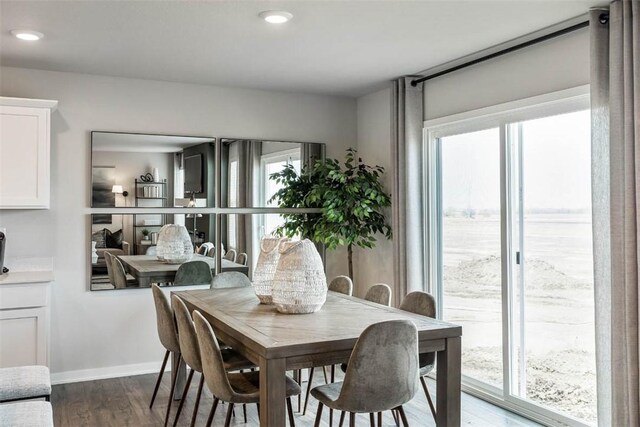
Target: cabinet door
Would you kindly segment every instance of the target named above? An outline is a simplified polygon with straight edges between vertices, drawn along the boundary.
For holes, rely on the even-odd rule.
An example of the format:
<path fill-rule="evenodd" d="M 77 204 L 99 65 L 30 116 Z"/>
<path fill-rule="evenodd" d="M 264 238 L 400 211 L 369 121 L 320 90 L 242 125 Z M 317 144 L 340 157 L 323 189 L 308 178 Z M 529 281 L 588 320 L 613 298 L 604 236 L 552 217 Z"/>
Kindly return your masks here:
<path fill-rule="evenodd" d="M 0 310 L 0 367 L 8 367 L 28 365 L 48 365 L 47 309 L 43 307 L 36 308 L 9 310 Z"/>
<path fill-rule="evenodd" d="M 49 177 L 50 169 L 49 136 L 49 124 L 50 110 L 43 108 L 4 106 L 0 108 L 0 208 L 13 208 L 17 209 L 32 208 L 49 208 Z"/>

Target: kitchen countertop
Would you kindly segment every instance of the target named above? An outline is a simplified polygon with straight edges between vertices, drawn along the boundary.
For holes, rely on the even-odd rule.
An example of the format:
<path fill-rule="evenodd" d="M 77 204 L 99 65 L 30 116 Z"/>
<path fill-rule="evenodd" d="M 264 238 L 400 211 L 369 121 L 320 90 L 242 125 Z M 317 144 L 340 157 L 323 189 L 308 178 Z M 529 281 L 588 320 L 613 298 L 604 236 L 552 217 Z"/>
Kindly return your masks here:
<path fill-rule="evenodd" d="M 54 281 L 54 274 L 52 270 L 42 270 L 40 271 L 13 271 L 0 275 L 0 285 L 18 284 L 51 282 Z"/>

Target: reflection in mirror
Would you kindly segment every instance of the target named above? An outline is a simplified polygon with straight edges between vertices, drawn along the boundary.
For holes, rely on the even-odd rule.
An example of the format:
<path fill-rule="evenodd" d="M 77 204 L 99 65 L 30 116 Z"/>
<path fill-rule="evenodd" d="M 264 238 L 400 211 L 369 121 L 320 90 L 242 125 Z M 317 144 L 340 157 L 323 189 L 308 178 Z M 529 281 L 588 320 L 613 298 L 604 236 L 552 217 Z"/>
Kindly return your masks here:
<path fill-rule="evenodd" d="M 221 225 L 220 232 L 221 247 L 223 248 L 223 258 L 229 261 L 246 266 L 248 270 L 249 277 L 251 277 L 256 265 L 258 257 L 260 253 L 260 240 L 266 235 L 272 235 L 277 228 L 284 223 L 283 217 L 278 214 L 224 214 L 219 216 Z M 320 245 L 316 245 L 322 258 L 324 263 L 324 250 Z M 224 261 L 221 266 L 221 271 L 225 271 L 229 270 Z M 293 239 L 301 238 L 298 236 Z"/>
<path fill-rule="evenodd" d="M 185 227 L 193 245 L 195 254 L 191 261 L 200 260 L 207 262 L 210 271 L 215 272 L 215 251 L 204 252 L 204 248 L 211 248 L 215 239 L 215 215 L 191 214 L 114 214 L 96 214 L 91 216 L 90 254 L 91 270 L 90 290 L 129 289 L 133 288 L 150 287 L 153 282 L 163 286 L 177 286 L 181 285 L 206 284 L 211 281 L 206 269 L 199 275 L 189 275 L 185 281 L 175 277 L 180 266 L 164 263 L 158 260 L 156 252 L 159 234 L 161 227 L 155 224 L 179 224 Z M 239 270 L 248 273 L 248 269 L 244 267 Z"/>
<path fill-rule="evenodd" d="M 214 179 L 215 138 L 139 134 L 107 132 L 92 132 L 92 182 L 91 207 L 146 207 L 150 208 L 184 206 L 214 207 L 215 184 Z"/>
<path fill-rule="evenodd" d="M 304 165 L 312 164 L 317 160 L 324 159 L 325 144 L 252 140 L 240 139 L 221 139 L 221 207 L 266 207 L 275 206 L 268 201 L 278 188 L 277 184 L 269 179 L 270 174 L 280 171 L 287 165 L 291 165 L 299 172 Z"/>

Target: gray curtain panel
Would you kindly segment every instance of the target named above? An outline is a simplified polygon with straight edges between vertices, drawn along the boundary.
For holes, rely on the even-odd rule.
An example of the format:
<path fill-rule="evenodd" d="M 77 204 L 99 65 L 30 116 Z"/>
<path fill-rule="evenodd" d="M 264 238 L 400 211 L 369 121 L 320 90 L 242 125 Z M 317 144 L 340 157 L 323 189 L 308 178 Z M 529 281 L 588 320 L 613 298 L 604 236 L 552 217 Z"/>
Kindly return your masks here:
<path fill-rule="evenodd" d="M 638 255 L 640 164 L 640 3 L 635 1 L 616 1 L 611 3 L 609 13 L 604 10 L 591 10 L 591 50 L 592 72 L 591 78 L 592 128 L 592 169 L 595 278 L 596 330 L 598 388 L 598 408 L 599 426 L 640 426 L 639 292 L 638 271 L 640 260 Z"/>
<path fill-rule="evenodd" d="M 392 212 L 393 242 L 395 254 L 394 261 L 394 305 L 398 306 L 403 297 L 408 293 L 417 290 L 428 290 L 424 275 L 425 255 L 424 228 L 423 183 L 423 85 L 412 86 L 410 82 L 415 77 L 402 77 L 393 82 L 392 129 L 392 158 L 393 164 Z"/>

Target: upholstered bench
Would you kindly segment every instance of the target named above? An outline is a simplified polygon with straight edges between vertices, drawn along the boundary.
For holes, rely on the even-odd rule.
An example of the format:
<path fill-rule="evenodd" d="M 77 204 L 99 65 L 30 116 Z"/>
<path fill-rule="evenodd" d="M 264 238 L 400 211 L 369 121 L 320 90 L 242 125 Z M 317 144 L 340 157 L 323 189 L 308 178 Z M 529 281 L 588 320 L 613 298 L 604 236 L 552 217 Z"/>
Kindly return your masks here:
<path fill-rule="evenodd" d="M 0 426 L 23 427 L 53 427 L 53 415 L 51 403 L 44 401 L 28 401 L 26 402 L 18 402 L 14 403 L 0 404 Z"/>
<path fill-rule="evenodd" d="M 51 385 L 49 369 L 45 366 L 23 366 L 19 367 L 0 368 L 0 403 L 28 399 L 44 398 L 49 402 L 51 393 Z"/>

